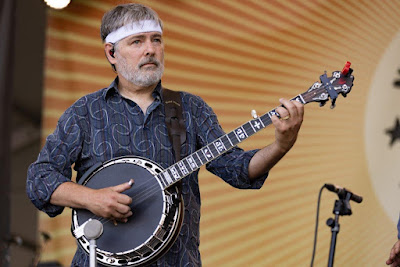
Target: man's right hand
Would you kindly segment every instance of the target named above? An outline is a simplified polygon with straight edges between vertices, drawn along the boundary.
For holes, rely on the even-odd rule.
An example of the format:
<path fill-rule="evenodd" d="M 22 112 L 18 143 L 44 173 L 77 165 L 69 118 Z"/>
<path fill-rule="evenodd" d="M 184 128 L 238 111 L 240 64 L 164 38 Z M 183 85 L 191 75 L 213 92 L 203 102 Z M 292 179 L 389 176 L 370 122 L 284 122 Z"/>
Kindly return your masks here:
<path fill-rule="evenodd" d="M 122 193 L 132 187 L 133 180 L 116 186 L 99 189 L 92 189 L 73 182 L 66 182 L 61 184 L 53 193 L 50 200 L 50 203 L 56 205 L 74 208 L 86 209 L 90 211 L 94 214 L 101 217 L 116 220 L 123 222 L 127 222 L 129 216 L 133 214 L 130 207 L 132 200 L 130 197 Z"/>
<path fill-rule="evenodd" d="M 123 222 L 127 222 L 128 218 L 133 214 L 131 210 L 130 205 L 132 202 L 132 198 L 121 193 L 131 188 L 131 184 L 128 182 L 116 186 L 99 189 L 93 191 L 89 198 L 88 207 L 87 209 L 91 211 L 94 214 L 101 217 L 106 218 L 114 219 Z"/>

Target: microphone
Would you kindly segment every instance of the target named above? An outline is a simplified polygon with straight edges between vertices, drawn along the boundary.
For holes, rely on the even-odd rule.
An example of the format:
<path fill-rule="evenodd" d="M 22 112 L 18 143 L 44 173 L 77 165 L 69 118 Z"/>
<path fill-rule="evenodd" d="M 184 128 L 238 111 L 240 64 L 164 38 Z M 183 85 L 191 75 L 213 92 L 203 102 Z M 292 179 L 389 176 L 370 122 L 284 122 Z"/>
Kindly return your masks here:
<path fill-rule="evenodd" d="M 328 189 L 330 191 L 337 193 L 340 198 L 345 198 L 348 192 L 351 195 L 350 200 L 352 200 L 357 203 L 361 203 L 363 201 L 363 197 L 355 194 L 345 188 L 342 188 L 332 184 L 325 184 L 324 187 Z"/>

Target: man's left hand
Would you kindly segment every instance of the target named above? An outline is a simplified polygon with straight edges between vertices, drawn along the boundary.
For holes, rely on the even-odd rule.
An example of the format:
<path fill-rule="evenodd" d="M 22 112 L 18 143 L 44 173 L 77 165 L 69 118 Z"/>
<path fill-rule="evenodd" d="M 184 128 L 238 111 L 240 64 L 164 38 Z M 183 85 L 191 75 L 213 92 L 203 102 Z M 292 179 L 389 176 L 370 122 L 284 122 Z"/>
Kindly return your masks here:
<path fill-rule="evenodd" d="M 286 152 L 293 146 L 296 140 L 301 126 L 303 121 L 304 111 L 304 105 L 297 101 L 291 101 L 281 98 L 280 103 L 285 107 L 279 107 L 275 110 L 280 114 L 280 118 L 274 115 L 271 119 L 275 127 L 275 133 L 276 143 L 280 149 Z"/>

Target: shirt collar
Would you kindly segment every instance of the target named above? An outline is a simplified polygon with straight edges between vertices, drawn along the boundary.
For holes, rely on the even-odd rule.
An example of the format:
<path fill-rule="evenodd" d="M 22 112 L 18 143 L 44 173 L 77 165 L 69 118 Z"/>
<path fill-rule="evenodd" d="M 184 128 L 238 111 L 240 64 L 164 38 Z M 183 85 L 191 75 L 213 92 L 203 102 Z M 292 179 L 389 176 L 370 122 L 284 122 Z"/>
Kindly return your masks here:
<path fill-rule="evenodd" d="M 118 89 L 118 77 L 116 77 L 110 85 L 104 90 L 103 95 L 104 100 L 107 100 L 108 97 L 116 93 L 117 94 L 119 94 Z"/>
<path fill-rule="evenodd" d="M 118 87 L 118 83 L 119 81 L 117 76 L 110 85 L 104 90 L 103 95 L 104 100 L 107 100 L 108 97 L 114 94 L 119 94 Z M 155 99 L 160 99 L 162 102 L 162 89 L 161 80 L 160 80 L 152 93 L 152 95 L 154 98 Z"/>

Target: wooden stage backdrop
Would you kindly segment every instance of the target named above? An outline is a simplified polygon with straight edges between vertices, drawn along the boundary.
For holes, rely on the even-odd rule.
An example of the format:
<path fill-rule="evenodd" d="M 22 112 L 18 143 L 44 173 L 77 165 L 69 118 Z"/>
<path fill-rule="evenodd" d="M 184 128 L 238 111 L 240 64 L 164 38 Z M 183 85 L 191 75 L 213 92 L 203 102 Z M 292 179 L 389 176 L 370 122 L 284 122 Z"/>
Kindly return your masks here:
<path fill-rule="evenodd" d="M 362 204 L 351 203 L 353 215 L 340 218 L 341 228 L 338 238 L 335 261 L 337 266 L 384 266 L 391 247 L 396 240 L 396 222 L 400 207 L 399 174 L 400 129 L 396 128 L 396 119 L 400 117 L 400 56 L 398 43 L 400 38 L 400 1 L 313 1 L 210 0 L 206 1 L 174 0 L 142 1 L 158 12 L 164 23 L 165 56 L 166 68 L 162 83 L 167 87 L 190 92 L 202 96 L 216 112 L 225 131 L 229 131 L 249 120 L 252 108 L 262 114 L 277 106 L 281 97 L 290 98 L 307 90 L 324 73 L 342 69 L 345 62 L 350 61 L 354 69 L 355 83 L 352 91 L 347 98 L 338 99 L 336 108 L 331 110 L 328 105 L 322 108 L 315 104 L 307 104 L 304 123 L 295 147 L 272 171 L 264 187 L 259 192 L 234 189 L 203 169 L 199 178 L 202 198 L 201 247 L 203 266 L 307 266 L 310 262 L 314 233 L 318 191 L 324 183 L 333 183 L 348 188 L 365 198 Z M 43 125 L 42 140 L 54 130 L 57 120 L 64 110 L 80 97 L 109 85 L 115 76 L 105 58 L 99 32 L 100 22 L 103 13 L 123 1 L 105 0 L 73 0 L 66 9 L 60 11 L 48 10 Z M 40 213 L 40 230 L 48 231 L 53 238 L 42 255 L 42 261 L 55 259 L 68 266 L 77 247 L 70 231 L 71 209 L 66 209 L 62 215 L 52 219 Z M 326 266 L 331 234 L 325 222 L 331 215 L 336 194 L 324 190 L 322 197 L 318 243 L 315 266 Z M 243 143 L 241 147 L 251 149 L 264 146 L 274 140 L 274 128 L 270 127 Z"/>

